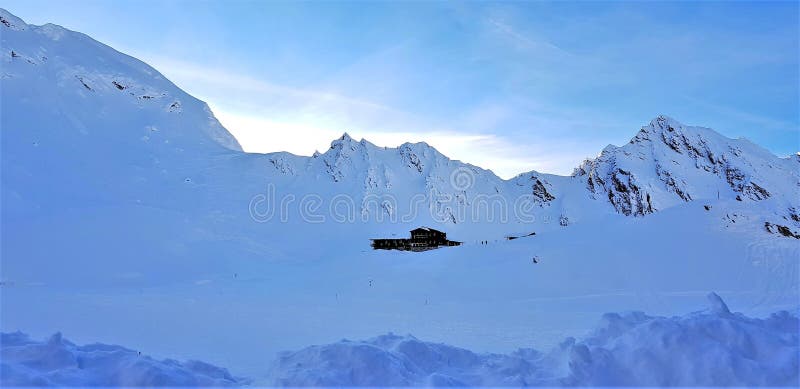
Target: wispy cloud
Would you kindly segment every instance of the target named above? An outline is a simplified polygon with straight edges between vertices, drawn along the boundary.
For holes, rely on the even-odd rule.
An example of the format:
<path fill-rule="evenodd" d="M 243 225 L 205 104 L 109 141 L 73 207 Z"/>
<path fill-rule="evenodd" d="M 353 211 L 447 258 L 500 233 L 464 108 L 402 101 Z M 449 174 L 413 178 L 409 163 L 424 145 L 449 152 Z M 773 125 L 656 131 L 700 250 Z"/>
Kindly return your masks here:
<path fill-rule="evenodd" d="M 276 84 L 250 76 L 236 73 L 230 70 L 204 66 L 189 62 L 158 56 L 147 56 L 147 62 L 169 74 L 169 78 L 182 82 L 184 87 L 202 89 L 201 86 L 213 86 L 224 90 L 250 94 L 255 93 L 267 96 L 278 96 L 284 99 L 299 99 L 311 103 L 325 103 L 346 105 L 380 111 L 392 111 L 388 107 L 369 101 L 362 100 L 323 90 L 307 89 Z"/>
<path fill-rule="evenodd" d="M 491 2 L 391 4 L 339 4 L 323 7 L 300 3 L 219 4 L 205 3 L 190 7 L 174 4 L 154 11 L 135 2 L 82 6 L 73 2 L 6 1 L 34 23 L 55 22 L 83 32 L 153 65 L 189 93 L 205 100 L 246 149 L 260 152 L 286 150 L 305 155 L 327 148 L 330 140 L 345 131 L 383 146 L 424 140 L 451 157 L 492 169 L 504 178 L 530 169 L 567 174 L 584 158 L 595 155 L 606 143 L 625 143 L 641 125 L 662 112 L 691 123 L 747 137 L 779 153 L 796 152 L 798 119 L 798 3 L 684 2 L 639 3 Z"/>
<path fill-rule="evenodd" d="M 394 147 L 405 142 L 426 141 L 449 157 L 490 169 L 502 177 L 509 178 L 517 174 L 532 170 L 567 174 L 586 154 L 567 144 L 559 151 L 558 140 L 525 144 L 506 135 L 499 134 L 503 121 L 515 115 L 506 104 L 492 103 L 466 110 L 458 118 L 436 119 L 411 114 L 383 104 L 328 91 L 324 89 L 302 88 L 277 84 L 246 74 L 237 74 L 224 69 L 204 66 L 180 60 L 144 54 L 145 59 L 181 87 L 209 103 L 216 116 L 237 138 L 247 152 L 260 152 L 286 151 L 301 155 L 310 155 L 316 150 L 326 151 L 330 142 L 345 131 L 358 138 L 364 138 L 377 145 Z"/>
<path fill-rule="evenodd" d="M 719 114 L 726 116 L 734 120 L 742 121 L 746 123 L 750 126 L 756 126 L 759 130 L 786 131 L 798 131 L 798 123 L 793 123 L 750 112 L 746 110 L 731 107 L 686 95 L 682 97 L 690 103 L 707 110 L 712 110 Z"/>
<path fill-rule="evenodd" d="M 639 127 L 658 114 L 665 113 L 696 124 L 704 124 L 757 140 L 752 131 L 771 130 L 762 142 L 769 148 L 769 139 L 787 139 L 786 133 L 796 129 L 788 96 L 797 87 L 786 87 L 786 80 L 797 80 L 797 71 L 784 71 L 797 61 L 785 48 L 796 48 L 796 38 L 789 37 L 786 20 L 776 29 L 751 27 L 749 22 L 721 5 L 687 9 L 705 16 L 693 18 L 678 17 L 682 4 L 600 6 L 588 3 L 585 7 L 522 3 L 504 4 L 488 3 L 474 6 L 452 5 L 452 14 L 438 12 L 439 8 L 418 7 L 419 20 L 398 19 L 375 8 L 377 19 L 349 28 L 327 25 L 302 16 L 303 30 L 334 45 L 323 47 L 296 37 L 299 26 L 276 28 L 264 41 L 244 35 L 246 43 L 217 45 L 211 59 L 206 55 L 172 57 L 156 56 L 125 49 L 152 64 L 188 92 L 208 102 L 223 124 L 237 137 L 246 150 L 255 152 L 288 151 L 305 156 L 328 148 L 330 142 L 344 131 L 382 146 L 396 146 L 407 141 L 426 141 L 448 156 L 492 170 L 504 178 L 531 170 L 567 174 L 584 158 L 596 155 L 607 143 L 626 143 Z M 767 100 L 788 106 L 772 109 Z M 382 23 L 391 24 L 394 29 L 376 28 Z M 253 47 L 271 48 L 260 52 Z"/>
<path fill-rule="evenodd" d="M 530 50 L 534 50 L 544 54 L 556 54 L 564 56 L 573 56 L 573 54 L 544 39 L 535 39 L 531 36 L 522 33 L 510 23 L 493 17 L 485 19 L 489 25 L 493 27 L 494 31 L 498 32 L 511 40 L 519 47 Z"/>

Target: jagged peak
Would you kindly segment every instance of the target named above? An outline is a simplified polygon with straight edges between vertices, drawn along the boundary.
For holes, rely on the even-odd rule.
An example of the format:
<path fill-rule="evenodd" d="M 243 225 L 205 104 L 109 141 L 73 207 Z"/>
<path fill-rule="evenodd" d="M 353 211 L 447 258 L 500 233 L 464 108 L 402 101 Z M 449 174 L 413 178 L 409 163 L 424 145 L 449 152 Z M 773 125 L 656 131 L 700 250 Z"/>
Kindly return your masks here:
<path fill-rule="evenodd" d="M 671 133 L 683 133 L 687 128 L 687 126 L 673 118 L 662 114 L 651 120 L 648 125 L 641 127 L 640 131 L 633 137 L 630 143 L 636 143 L 645 140 L 651 140 L 650 135 L 664 136 Z"/>
<path fill-rule="evenodd" d="M 642 128 L 639 134 L 643 132 L 650 133 L 663 134 L 667 136 L 672 136 L 669 134 L 682 135 L 699 136 L 717 138 L 730 141 L 735 139 L 727 137 L 708 127 L 696 126 L 687 125 L 671 117 L 664 115 L 660 115 L 650 121 L 650 123 Z"/>
<path fill-rule="evenodd" d="M 666 115 L 660 115 L 655 118 L 646 126 L 642 127 L 640 131 L 631 139 L 630 144 L 645 143 L 651 142 L 655 145 L 660 145 L 671 149 L 676 152 L 681 153 L 687 149 L 693 149 L 694 152 L 706 148 L 707 141 L 719 141 L 726 142 L 734 140 L 724 136 L 709 128 L 692 126 L 688 126 Z"/>
<path fill-rule="evenodd" d="M 346 132 L 344 132 L 343 135 L 338 138 L 334 139 L 331 143 L 331 149 L 342 149 L 346 144 L 350 147 L 355 147 L 352 145 L 358 143 Z"/>
<path fill-rule="evenodd" d="M 363 138 L 359 141 L 357 141 L 346 132 L 341 137 L 334 139 L 331 143 L 330 149 L 321 155 L 334 155 L 338 156 L 353 155 L 357 153 L 368 155 L 373 153 L 378 148 L 375 145 Z"/>
<path fill-rule="evenodd" d="M 432 156 L 438 158 L 444 158 L 449 160 L 449 158 L 443 154 L 437 149 L 426 142 L 421 141 L 419 142 L 406 142 L 402 144 L 398 148 L 398 150 L 403 150 L 403 149 L 412 151 L 416 153 L 420 153 L 427 156 Z"/>
<path fill-rule="evenodd" d="M 428 144 L 428 143 L 424 141 L 419 141 L 421 142 L 406 142 L 401 145 L 401 147 L 410 147 L 412 146 L 424 148 L 434 148 Z"/>
<path fill-rule="evenodd" d="M 671 117 L 661 114 L 656 117 L 650 121 L 649 126 L 650 128 L 666 130 L 685 127 L 685 125 Z"/>
<path fill-rule="evenodd" d="M 345 131 L 342 136 L 332 141 L 331 145 L 333 146 L 335 145 L 357 143 L 365 146 L 369 145 L 374 146 L 373 144 L 362 137 L 358 142 L 353 138 Z"/>

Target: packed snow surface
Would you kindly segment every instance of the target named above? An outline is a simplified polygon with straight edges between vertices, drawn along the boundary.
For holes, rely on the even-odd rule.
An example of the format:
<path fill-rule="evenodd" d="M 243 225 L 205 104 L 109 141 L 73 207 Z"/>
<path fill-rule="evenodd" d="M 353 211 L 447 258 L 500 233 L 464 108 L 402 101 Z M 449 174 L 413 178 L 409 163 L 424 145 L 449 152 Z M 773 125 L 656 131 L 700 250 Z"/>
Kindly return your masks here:
<path fill-rule="evenodd" d="M 362 341 L 346 340 L 280 354 L 270 370 L 256 376 L 256 385 L 345 387 L 352 386 L 706 386 L 798 386 L 799 355 L 797 315 L 785 311 L 777 312 L 764 319 L 757 319 L 730 312 L 720 297 L 713 293 L 708 296 L 711 307 L 705 310 L 675 317 L 650 316 L 641 312 L 605 313 L 596 329 L 578 340 L 570 337 L 546 352 L 525 348 L 507 354 L 479 353 L 441 343 L 426 342 L 412 336 L 384 335 Z M 201 362 L 159 361 L 122 347 L 99 344 L 77 346 L 56 334 L 43 342 L 32 341 L 22 333 L 2 334 L 2 385 L 115 386 L 223 386 L 249 384 L 250 380 L 232 377 L 227 370 Z"/>

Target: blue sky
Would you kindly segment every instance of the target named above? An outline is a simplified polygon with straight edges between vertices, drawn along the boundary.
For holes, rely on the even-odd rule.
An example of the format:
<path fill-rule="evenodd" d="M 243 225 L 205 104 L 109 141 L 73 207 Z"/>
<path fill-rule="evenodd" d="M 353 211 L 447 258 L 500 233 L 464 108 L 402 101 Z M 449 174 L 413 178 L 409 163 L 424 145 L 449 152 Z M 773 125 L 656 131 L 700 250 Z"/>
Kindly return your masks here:
<path fill-rule="evenodd" d="M 304 155 L 326 150 L 331 140 L 344 131 L 382 146 L 395 146 L 405 141 L 426 141 L 451 157 L 489 168 L 505 178 L 530 169 L 567 175 L 583 158 L 595 156 L 606 144 L 624 144 L 655 115 L 667 114 L 687 124 L 711 127 L 730 137 L 746 137 L 781 156 L 800 151 L 798 2 L 762 3 L 724 2 L 515 3 L 371 2 L 308 2 L 56 1 L 6 0 L 0 5 L 33 25 L 52 22 L 84 33 L 151 64 L 185 90 L 208 102 L 225 126 L 235 134 L 246 150 L 262 152 L 284 150 Z"/>

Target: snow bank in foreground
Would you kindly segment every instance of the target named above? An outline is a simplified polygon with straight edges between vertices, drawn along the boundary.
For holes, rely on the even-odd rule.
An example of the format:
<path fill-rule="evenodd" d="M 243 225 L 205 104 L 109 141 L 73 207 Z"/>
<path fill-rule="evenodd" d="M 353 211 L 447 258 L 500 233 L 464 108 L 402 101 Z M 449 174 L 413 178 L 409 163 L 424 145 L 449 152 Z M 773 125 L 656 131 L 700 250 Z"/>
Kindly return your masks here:
<path fill-rule="evenodd" d="M 402 386 L 409 385 L 464 386 L 588 385 L 609 386 L 639 385 L 652 386 L 744 386 L 759 385 L 798 386 L 798 317 L 784 310 L 765 319 L 754 319 L 730 312 L 717 294 L 710 294 L 710 309 L 678 317 L 652 317 L 639 312 L 604 315 L 600 327 L 582 341 L 569 338 L 547 353 L 523 348 L 511 354 L 477 354 L 467 350 L 442 344 L 423 342 L 411 336 L 384 335 L 364 341 L 342 341 L 328 345 L 307 347 L 299 352 L 281 354 L 272 372 L 276 385 L 301 386 Z"/>
<path fill-rule="evenodd" d="M 180 362 L 168 359 L 159 361 L 119 346 L 100 344 L 78 346 L 63 338 L 59 332 L 44 342 L 34 341 L 21 332 L 2 334 L 2 357 L 0 361 L 0 386 L 199 386 L 232 386 L 241 384 L 240 380 L 231 376 L 227 370 L 199 361 Z"/>
<path fill-rule="evenodd" d="M 411 336 L 384 335 L 364 341 L 344 341 L 279 355 L 268 378 L 272 384 L 279 386 L 565 386 L 576 385 L 621 386 L 798 386 L 799 355 L 798 336 L 798 316 L 784 310 L 764 319 L 755 319 L 731 312 L 717 294 L 710 294 L 710 309 L 678 317 L 652 317 L 639 312 L 605 314 L 598 328 L 581 341 L 569 338 L 547 353 L 525 348 L 509 354 L 481 354 L 448 345 L 421 341 Z M 201 362 L 158 361 L 123 347 L 99 344 L 78 346 L 56 334 L 45 342 L 32 341 L 23 333 L 2 334 L 2 358 L 0 370 L 0 386 L 48 385 L 71 386 L 236 386 L 251 382 L 230 376 L 227 370 Z"/>

